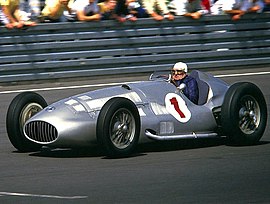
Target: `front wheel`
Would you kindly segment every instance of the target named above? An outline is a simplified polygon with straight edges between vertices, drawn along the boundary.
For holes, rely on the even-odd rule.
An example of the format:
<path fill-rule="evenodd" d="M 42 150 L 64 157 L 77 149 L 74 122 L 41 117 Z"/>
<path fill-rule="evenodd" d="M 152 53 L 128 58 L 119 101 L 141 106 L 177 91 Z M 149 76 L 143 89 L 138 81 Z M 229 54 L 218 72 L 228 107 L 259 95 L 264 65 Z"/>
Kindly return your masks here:
<path fill-rule="evenodd" d="M 27 152 L 36 151 L 40 149 L 41 145 L 35 143 L 31 141 L 26 138 L 23 132 L 23 127 L 27 120 L 47 106 L 47 104 L 43 97 L 36 93 L 32 92 L 23 92 L 18 95 L 14 98 L 9 106 L 7 113 L 6 122 L 6 127 L 8 136 L 12 144 L 15 148 L 21 152 Z"/>
<path fill-rule="evenodd" d="M 111 157 L 128 156 L 133 152 L 137 145 L 140 133 L 140 119 L 139 114 L 137 108 L 133 102 L 128 99 L 124 98 L 112 98 L 102 108 L 98 118 L 97 127 L 97 140 L 105 150 L 107 156 Z"/>
<path fill-rule="evenodd" d="M 263 135 L 266 126 L 267 118 L 267 109 L 266 102 L 264 98 L 263 94 L 259 88 L 255 84 L 247 82 L 240 82 L 232 85 L 226 93 L 222 107 L 221 114 L 222 127 L 225 134 L 228 138 L 230 142 L 234 144 L 241 145 L 251 145 L 257 143 Z"/>

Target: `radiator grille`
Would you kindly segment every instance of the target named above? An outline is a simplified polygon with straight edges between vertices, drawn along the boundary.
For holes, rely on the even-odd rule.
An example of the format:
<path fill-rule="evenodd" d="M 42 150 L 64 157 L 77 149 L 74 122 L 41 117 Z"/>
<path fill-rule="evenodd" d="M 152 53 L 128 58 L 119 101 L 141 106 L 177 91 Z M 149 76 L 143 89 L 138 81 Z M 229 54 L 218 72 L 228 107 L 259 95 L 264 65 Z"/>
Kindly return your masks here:
<path fill-rule="evenodd" d="M 33 140 L 38 142 L 45 143 L 49 143 L 56 140 L 58 135 L 58 133 L 55 127 L 52 125 L 46 122 L 42 121 L 33 121 L 25 125 L 25 132 L 28 137 Z"/>

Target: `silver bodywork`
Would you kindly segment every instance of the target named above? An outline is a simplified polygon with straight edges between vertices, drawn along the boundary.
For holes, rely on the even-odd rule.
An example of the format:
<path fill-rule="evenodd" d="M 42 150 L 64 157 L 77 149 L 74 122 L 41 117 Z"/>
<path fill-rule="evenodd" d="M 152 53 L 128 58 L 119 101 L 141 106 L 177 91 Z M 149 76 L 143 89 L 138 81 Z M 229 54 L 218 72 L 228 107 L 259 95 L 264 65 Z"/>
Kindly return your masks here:
<path fill-rule="evenodd" d="M 156 75 L 152 76 L 152 80 L 125 84 L 118 86 L 92 91 L 67 98 L 59 101 L 50 105 L 29 119 L 24 126 L 24 134 L 28 139 L 37 143 L 54 147 L 63 147 L 88 146 L 97 143 L 96 134 L 96 125 L 100 111 L 105 103 L 110 99 L 114 97 L 122 97 L 130 99 L 137 106 L 140 116 L 141 122 L 140 141 L 155 140 L 168 140 L 185 138 L 208 137 L 217 136 L 217 122 L 212 109 L 218 109 L 222 105 L 225 93 L 229 87 L 226 83 L 208 74 L 196 71 L 190 74 L 196 76 L 197 80 L 201 81 L 208 86 L 207 94 L 207 98 L 204 104 L 200 105 L 196 105 L 191 102 L 172 84 L 168 80 L 168 75 L 161 75 L 161 78 Z M 177 118 L 173 112 L 169 110 L 168 104 L 166 104 L 166 96 L 176 98 L 184 103 L 179 103 L 179 107 L 183 110 L 185 117 L 184 121 Z"/>

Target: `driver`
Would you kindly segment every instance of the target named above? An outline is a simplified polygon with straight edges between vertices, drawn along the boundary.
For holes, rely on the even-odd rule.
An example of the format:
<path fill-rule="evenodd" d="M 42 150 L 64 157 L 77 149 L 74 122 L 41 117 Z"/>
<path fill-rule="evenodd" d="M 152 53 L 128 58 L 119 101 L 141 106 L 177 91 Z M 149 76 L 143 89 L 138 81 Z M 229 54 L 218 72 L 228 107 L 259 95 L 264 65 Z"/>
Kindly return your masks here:
<path fill-rule="evenodd" d="M 185 89 L 183 90 L 183 94 L 191 101 L 195 104 L 198 104 L 198 100 L 199 94 L 198 87 L 196 79 L 191 76 L 187 75 L 187 68 L 188 70 L 187 64 L 182 62 L 177 62 L 173 67 L 171 71 L 172 75 L 172 77 L 171 82 L 177 87 L 182 83 L 186 85 Z"/>

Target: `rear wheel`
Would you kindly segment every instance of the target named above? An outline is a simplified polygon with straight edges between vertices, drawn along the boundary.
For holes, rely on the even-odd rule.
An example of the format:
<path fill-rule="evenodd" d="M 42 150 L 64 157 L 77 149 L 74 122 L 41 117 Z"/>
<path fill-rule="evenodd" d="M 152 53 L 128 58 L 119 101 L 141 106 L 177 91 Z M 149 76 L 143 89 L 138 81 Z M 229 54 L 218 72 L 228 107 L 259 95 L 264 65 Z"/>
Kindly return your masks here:
<path fill-rule="evenodd" d="M 23 132 L 23 127 L 27 120 L 47 106 L 47 104 L 43 97 L 36 93 L 32 92 L 23 92 L 16 96 L 12 101 L 9 107 L 7 112 L 6 123 L 6 127 L 8 136 L 12 144 L 15 148 L 21 152 L 27 152 L 36 151 L 40 149 L 41 145 L 32 142 L 26 138 Z"/>
<path fill-rule="evenodd" d="M 139 114 L 137 108 L 133 102 L 128 99 L 124 98 L 113 98 L 108 101 L 102 108 L 98 118 L 97 127 L 97 140 L 102 146 L 105 150 L 107 156 L 111 157 L 128 156 L 133 152 L 137 145 L 139 137 L 140 131 L 140 119 Z"/>
<path fill-rule="evenodd" d="M 222 127 L 225 134 L 228 138 L 231 143 L 238 145 L 249 145 L 257 143 L 261 138 L 264 132 L 266 126 L 267 118 L 267 108 L 265 100 L 263 94 L 259 88 L 254 84 L 247 82 L 238 82 L 240 83 L 233 84 L 226 93 L 222 107 L 221 114 Z"/>

